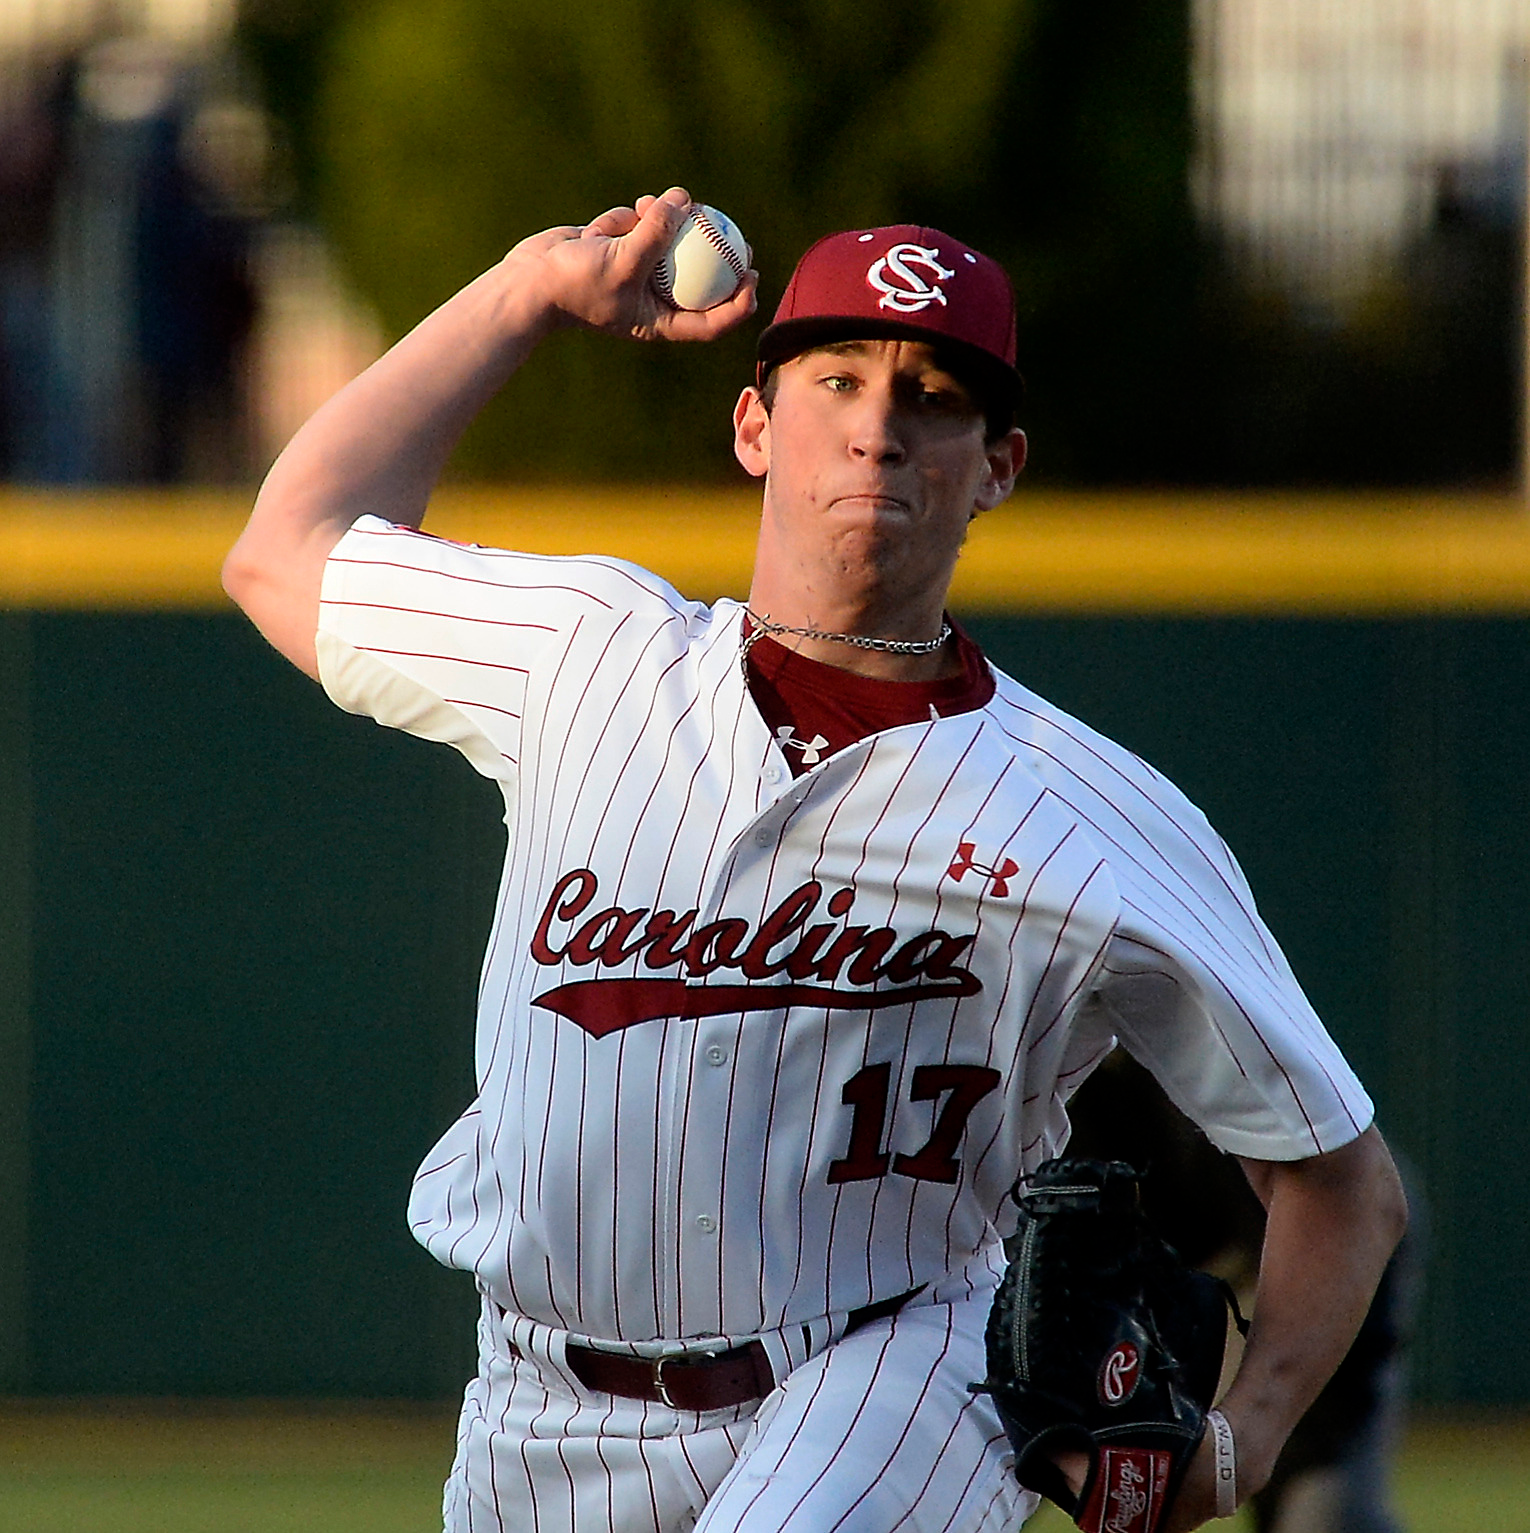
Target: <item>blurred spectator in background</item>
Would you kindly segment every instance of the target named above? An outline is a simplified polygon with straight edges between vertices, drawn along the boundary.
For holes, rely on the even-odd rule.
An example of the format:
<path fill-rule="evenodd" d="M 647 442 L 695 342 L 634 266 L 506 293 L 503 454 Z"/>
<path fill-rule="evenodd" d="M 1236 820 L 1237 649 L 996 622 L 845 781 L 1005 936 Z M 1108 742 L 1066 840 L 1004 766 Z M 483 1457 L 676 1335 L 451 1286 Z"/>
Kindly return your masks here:
<path fill-rule="evenodd" d="M 54 332 L 71 422 L 67 452 L 48 477 L 73 482 L 227 480 L 250 472 L 240 381 L 255 306 L 249 267 L 250 228 L 219 158 L 202 140 L 201 80 L 165 44 L 142 37 L 113 39 L 94 45 L 80 61 L 54 232 Z"/>
<path fill-rule="evenodd" d="M 150 36 L 117 36 L 91 44 L 60 74 L 36 71 L 20 93 L 25 131 L 2 154 L 7 196 L 3 415 L 7 422 L 5 470 L 10 479 L 60 483 L 217 482 L 247 478 L 255 471 L 243 378 L 257 300 L 250 255 L 260 209 L 265 135 L 258 115 L 229 93 L 216 68 Z"/>
<path fill-rule="evenodd" d="M 57 63 L 27 68 L 14 60 L 0 72 L 0 473 L 9 478 L 31 480 L 47 478 L 47 465 L 56 455 L 48 436 L 61 414 L 51 400 L 54 384 L 50 330 L 49 272 L 54 208 L 62 158 L 64 120 L 73 87 L 69 72 Z"/>

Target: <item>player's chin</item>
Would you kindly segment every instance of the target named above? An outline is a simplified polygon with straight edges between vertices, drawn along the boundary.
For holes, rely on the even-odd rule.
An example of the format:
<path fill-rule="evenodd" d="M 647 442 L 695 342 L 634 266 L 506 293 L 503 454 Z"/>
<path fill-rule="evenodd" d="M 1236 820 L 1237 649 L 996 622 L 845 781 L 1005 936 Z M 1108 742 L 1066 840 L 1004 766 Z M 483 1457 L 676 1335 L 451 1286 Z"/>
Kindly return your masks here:
<path fill-rule="evenodd" d="M 830 530 L 833 551 L 839 568 L 845 576 L 860 572 L 880 583 L 892 579 L 902 585 L 908 563 L 909 521 L 873 515 L 858 516 L 838 515 Z"/>

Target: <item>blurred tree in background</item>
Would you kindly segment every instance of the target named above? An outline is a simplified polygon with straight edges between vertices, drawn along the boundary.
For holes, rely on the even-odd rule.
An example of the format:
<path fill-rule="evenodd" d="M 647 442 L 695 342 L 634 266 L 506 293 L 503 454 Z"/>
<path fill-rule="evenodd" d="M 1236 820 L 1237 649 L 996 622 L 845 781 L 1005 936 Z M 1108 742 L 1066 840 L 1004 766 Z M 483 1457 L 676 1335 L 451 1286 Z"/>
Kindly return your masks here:
<path fill-rule="evenodd" d="M 1197 227 L 1188 192 L 1193 137 L 1189 0 L 886 0 L 874 9 L 854 0 L 597 0 L 560 11 L 513 0 L 245 0 L 243 41 L 290 136 L 304 213 L 326 229 L 353 281 L 398 335 L 525 235 L 677 182 L 736 217 L 755 247 L 765 324 L 797 256 L 815 236 L 836 228 L 908 220 L 945 228 L 1001 259 L 1017 281 L 1033 481 L 1108 484 L 1507 484 L 1517 452 L 1518 207 L 1481 197 L 1443 171 L 1435 220 L 1345 313 L 1316 312 L 1294 288 L 1273 287 Z M 708 348 L 629 347 L 586 335 L 556 336 L 469 433 L 455 471 L 473 477 L 698 480 L 736 477 L 726 414 L 738 387 L 750 377 L 754 328 Z"/>
<path fill-rule="evenodd" d="M 1021 363 L 1030 380 L 1035 473 L 1050 478 L 1153 479 L 1173 474 L 1187 434 L 1179 378 L 1193 373 L 1197 248 L 1186 188 L 1190 135 L 1186 0 L 950 0 L 939 6 L 907 0 L 783 0 L 769 8 L 733 0 L 610 0 L 558 10 L 517 0 L 308 0 L 250 0 L 243 38 L 292 137 L 301 193 L 391 331 L 399 334 L 526 234 L 677 183 L 732 214 L 754 244 L 766 320 L 801 249 L 829 229 L 898 221 L 935 223 L 993 254 L 1009 267 L 1021 292 Z M 624 347 L 589 335 L 558 335 L 473 428 L 457 469 L 475 476 L 704 479 L 734 475 L 727 410 L 751 371 L 753 331 L 707 348 Z"/>

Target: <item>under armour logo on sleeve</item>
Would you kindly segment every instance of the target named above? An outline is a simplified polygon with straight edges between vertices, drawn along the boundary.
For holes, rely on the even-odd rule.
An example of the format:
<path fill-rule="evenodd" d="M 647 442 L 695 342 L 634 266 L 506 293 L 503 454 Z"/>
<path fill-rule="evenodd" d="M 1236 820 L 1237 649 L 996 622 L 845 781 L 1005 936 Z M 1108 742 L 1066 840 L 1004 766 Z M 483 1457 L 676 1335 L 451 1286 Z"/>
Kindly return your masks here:
<path fill-rule="evenodd" d="M 1019 864 L 1009 857 L 1003 857 L 997 865 L 987 865 L 975 861 L 975 842 L 960 842 L 955 856 L 948 870 L 948 876 L 960 881 L 970 871 L 992 881 L 991 893 L 996 897 L 1003 898 L 1009 894 L 1009 881 L 1019 870 Z"/>

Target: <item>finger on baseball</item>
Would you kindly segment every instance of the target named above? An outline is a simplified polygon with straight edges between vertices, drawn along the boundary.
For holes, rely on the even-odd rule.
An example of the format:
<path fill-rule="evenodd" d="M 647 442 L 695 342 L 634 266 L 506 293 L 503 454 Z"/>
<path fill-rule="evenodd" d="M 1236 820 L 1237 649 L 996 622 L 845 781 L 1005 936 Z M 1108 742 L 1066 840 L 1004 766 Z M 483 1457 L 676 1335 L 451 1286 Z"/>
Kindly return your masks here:
<path fill-rule="evenodd" d="M 647 255 L 651 254 L 655 265 L 681 224 L 691 205 L 689 196 L 683 188 L 672 187 L 658 198 L 640 198 L 641 212 L 640 219 L 634 230 L 634 246 Z"/>
<path fill-rule="evenodd" d="M 657 268 L 680 226 L 690 205 L 688 195 L 681 188 L 673 188 L 661 197 L 648 200 L 643 212 L 616 248 L 615 271 L 622 282 L 647 282 Z"/>

